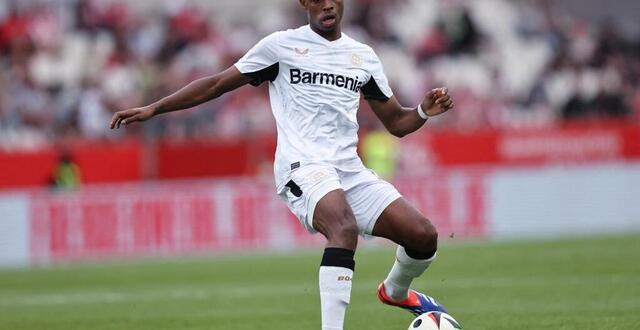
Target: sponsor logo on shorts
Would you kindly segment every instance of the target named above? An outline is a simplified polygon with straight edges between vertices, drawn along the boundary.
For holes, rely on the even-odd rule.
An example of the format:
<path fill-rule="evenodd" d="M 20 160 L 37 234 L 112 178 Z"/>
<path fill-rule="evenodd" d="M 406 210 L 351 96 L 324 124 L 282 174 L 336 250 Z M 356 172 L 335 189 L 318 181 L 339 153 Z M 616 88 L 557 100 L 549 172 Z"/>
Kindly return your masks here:
<path fill-rule="evenodd" d="M 319 171 L 311 174 L 311 179 L 316 183 L 322 182 L 323 181 L 328 178 L 329 175 L 325 172 L 321 171 Z"/>

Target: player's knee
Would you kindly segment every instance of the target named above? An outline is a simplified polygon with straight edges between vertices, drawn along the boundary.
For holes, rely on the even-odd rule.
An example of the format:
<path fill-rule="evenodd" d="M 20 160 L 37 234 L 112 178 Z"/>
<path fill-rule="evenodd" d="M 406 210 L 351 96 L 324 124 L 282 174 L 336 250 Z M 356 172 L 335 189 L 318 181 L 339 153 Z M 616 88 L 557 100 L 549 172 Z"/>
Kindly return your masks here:
<path fill-rule="evenodd" d="M 356 220 L 351 210 L 347 208 L 334 208 L 331 212 L 324 215 L 323 220 L 320 220 L 317 224 L 319 225 L 317 229 L 324 234 L 330 243 L 335 246 L 351 249 L 355 249 L 357 242 L 359 232 Z"/>
<path fill-rule="evenodd" d="M 337 227 L 335 232 L 337 237 L 336 238 L 341 240 L 348 241 L 352 242 L 357 240 L 358 232 L 358 228 L 355 219 L 348 219 L 339 223 Z"/>
<path fill-rule="evenodd" d="M 330 240 L 346 248 L 355 249 L 357 244 L 358 236 L 358 227 L 355 218 L 350 210 L 346 210 L 345 212 L 340 212 L 341 214 L 337 219 L 336 224 L 333 231 L 333 236 Z"/>
<path fill-rule="evenodd" d="M 408 243 L 406 247 L 423 256 L 431 257 L 437 250 L 438 234 L 436 229 L 430 221 L 425 218 L 424 221 L 421 221 L 419 226 L 414 229 L 414 234 L 409 245 Z"/>
<path fill-rule="evenodd" d="M 339 227 L 335 228 L 331 235 L 327 236 L 327 242 L 329 246 L 342 248 L 355 251 L 357 247 L 358 239 L 358 233 L 357 226 L 349 224 L 341 224 Z"/>

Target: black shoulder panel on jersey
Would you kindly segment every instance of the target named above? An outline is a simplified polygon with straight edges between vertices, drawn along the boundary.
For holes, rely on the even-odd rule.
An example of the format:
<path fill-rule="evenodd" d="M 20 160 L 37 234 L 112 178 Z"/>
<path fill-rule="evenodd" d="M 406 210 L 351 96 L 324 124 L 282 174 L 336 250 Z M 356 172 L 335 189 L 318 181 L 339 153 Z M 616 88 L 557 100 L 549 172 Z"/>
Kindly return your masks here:
<path fill-rule="evenodd" d="M 277 63 L 258 71 L 254 72 L 244 73 L 243 75 L 247 76 L 253 79 L 250 84 L 254 86 L 258 86 L 264 82 L 269 81 L 273 82 L 277 77 L 279 73 L 279 63 Z"/>
<path fill-rule="evenodd" d="M 388 98 L 381 90 L 373 77 L 371 77 L 371 78 L 361 89 L 364 96 L 367 100 L 371 99 L 385 102 L 385 101 L 389 100 L 389 96 Z"/>

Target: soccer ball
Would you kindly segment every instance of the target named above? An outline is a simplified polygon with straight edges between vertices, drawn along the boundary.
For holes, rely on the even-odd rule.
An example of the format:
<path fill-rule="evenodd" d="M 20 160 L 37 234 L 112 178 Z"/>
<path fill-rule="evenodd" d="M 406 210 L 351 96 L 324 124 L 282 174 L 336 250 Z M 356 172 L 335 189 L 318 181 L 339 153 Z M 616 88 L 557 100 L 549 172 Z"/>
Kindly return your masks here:
<path fill-rule="evenodd" d="M 462 329 L 459 323 L 451 316 L 447 314 L 442 312 L 438 312 L 434 311 L 423 314 L 414 319 L 407 330 L 449 330 Z"/>

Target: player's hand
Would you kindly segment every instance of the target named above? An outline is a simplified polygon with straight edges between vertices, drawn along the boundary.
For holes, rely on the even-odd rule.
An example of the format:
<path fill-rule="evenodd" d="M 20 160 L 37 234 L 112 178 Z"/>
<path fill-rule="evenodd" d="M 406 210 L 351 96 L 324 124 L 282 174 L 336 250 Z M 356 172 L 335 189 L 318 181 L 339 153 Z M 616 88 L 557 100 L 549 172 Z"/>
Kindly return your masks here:
<path fill-rule="evenodd" d="M 144 107 L 134 108 L 117 112 L 114 114 L 110 123 L 110 129 L 118 129 L 122 125 L 127 125 L 133 122 L 138 122 L 145 121 L 153 117 L 154 113 L 154 108 L 151 106 L 146 106 Z"/>
<path fill-rule="evenodd" d="M 443 113 L 453 108 L 454 106 L 454 102 L 450 95 L 448 95 L 448 89 L 445 87 L 434 89 L 428 92 L 423 101 L 422 104 L 423 111 L 429 116 L 435 116 Z"/>

